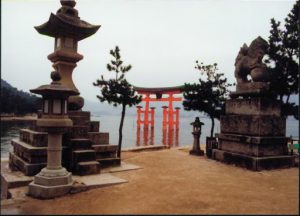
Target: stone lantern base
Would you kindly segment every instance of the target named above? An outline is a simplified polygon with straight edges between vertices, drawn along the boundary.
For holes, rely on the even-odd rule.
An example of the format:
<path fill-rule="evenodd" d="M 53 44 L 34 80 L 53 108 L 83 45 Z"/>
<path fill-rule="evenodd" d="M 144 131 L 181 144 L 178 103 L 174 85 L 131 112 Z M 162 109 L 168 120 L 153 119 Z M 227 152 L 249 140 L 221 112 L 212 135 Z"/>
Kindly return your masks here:
<path fill-rule="evenodd" d="M 202 150 L 194 151 L 196 150 L 190 150 L 189 154 L 193 155 L 202 156 L 204 155 L 204 151 Z"/>
<path fill-rule="evenodd" d="M 68 172 L 63 168 L 54 172 L 52 171 L 54 170 L 47 170 L 47 168 L 44 168 L 41 172 L 34 177 L 34 181 L 33 182 L 29 184 L 29 188 L 28 195 L 37 198 L 49 199 L 67 194 L 70 190 L 73 184 L 72 175 L 70 172 Z"/>
<path fill-rule="evenodd" d="M 204 151 L 202 149 L 201 151 L 200 144 L 200 132 L 192 132 L 194 139 L 192 151 L 191 149 L 189 153 L 191 155 L 203 156 L 204 155 Z"/>

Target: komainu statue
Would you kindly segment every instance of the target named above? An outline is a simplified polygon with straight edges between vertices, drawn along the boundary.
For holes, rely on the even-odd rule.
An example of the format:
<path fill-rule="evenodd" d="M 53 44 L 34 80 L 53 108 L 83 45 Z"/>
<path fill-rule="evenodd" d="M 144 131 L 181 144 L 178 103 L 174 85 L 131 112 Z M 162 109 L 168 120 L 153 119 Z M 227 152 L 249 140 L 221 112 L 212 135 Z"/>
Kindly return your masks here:
<path fill-rule="evenodd" d="M 259 36 L 254 40 L 252 42 L 249 47 L 245 44 L 241 48 L 235 61 L 235 76 L 237 80 L 237 84 L 241 84 L 251 82 L 251 80 L 248 80 L 247 76 L 250 75 L 252 79 L 253 82 L 267 82 L 269 79 L 269 75 L 266 66 L 262 61 L 263 57 L 265 54 L 268 48 L 268 43 L 264 39 Z"/>

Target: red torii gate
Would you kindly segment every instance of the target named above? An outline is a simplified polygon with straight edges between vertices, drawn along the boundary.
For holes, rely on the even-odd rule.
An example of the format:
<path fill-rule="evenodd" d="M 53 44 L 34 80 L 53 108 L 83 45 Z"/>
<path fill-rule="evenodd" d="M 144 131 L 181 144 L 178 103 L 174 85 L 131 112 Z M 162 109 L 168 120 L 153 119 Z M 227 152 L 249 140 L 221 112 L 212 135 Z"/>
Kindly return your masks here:
<path fill-rule="evenodd" d="M 155 88 L 137 87 L 133 88 L 140 94 L 144 95 L 143 99 L 141 100 L 145 102 L 145 108 L 146 109 L 142 110 L 142 106 L 137 106 L 137 123 L 138 129 L 142 123 L 144 127 L 148 127 L 149 123 L 154 128 L 154 107 L 149 108 L 150 102 L 168 102 L 168 106 L 163 106 L 163 126 L 164 128 L 168 125 L 171 130 L 175 124 L 177 130 L 179 127 L 179 107 L 176 107 L 174 111 L 173 106 L 173 102 L 182 101 L 182 97 L 173 97 L 174 94 L 181 94 L 182 92 L 183 86 L 176 86 L 174 87 L 159 87 Z M 161 97 L 165 94 L 169 96 L 166 98 Z M 145 119 L 141 120 L 141 115 L 144 114 L 144 118 Z M 149 97 L 155 94 L 156 98 Z M 174 121 L 174 115 L 176 115 L 176 119 Z M 150 119 L 148 118 L 150 114 Z"/>

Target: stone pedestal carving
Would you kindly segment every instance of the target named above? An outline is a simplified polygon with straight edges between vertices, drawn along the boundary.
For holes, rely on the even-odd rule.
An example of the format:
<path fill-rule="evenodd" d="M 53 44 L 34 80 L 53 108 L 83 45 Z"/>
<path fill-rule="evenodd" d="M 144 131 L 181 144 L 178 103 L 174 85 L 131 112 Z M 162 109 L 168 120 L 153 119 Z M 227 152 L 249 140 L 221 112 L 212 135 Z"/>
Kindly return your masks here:
<path fill-rule="evenodd" d="M 257 171 L 265 169 L 293 167 L 293 158 L 288 155 L 287 143 L 288 139 L 285 135 L 286 126 L 286 122 L 285 118 L 281 116 L 281 103 L 269 94 L 271 93 L 267 90 L 268 84 L 264 83 L 264 89 L 258 87 L 257 83 L 247 83 L 246 87 L 238 87 L 236 92 L 231 93 L 232 99 L 226 101 L 226 114 L 220 118 L 220 128 L 221 132 L 218 136 L 218 149 L 213 150 L 213 158 L 226 163 L 231 163 Z"/>

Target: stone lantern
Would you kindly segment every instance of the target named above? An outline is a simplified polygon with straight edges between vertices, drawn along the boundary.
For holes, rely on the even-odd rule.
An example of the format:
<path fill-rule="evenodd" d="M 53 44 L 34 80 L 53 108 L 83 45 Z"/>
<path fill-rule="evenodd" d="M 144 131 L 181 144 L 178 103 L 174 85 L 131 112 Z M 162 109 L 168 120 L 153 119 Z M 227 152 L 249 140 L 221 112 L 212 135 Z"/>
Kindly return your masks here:
<path fill-rule="evenodd" d="M 59 0 L 62 6 L 55 14 L 51 13 L 48 21 L 40 26 L 36 26 L 35 29 L 41 34 L 56 38 L 55 39 L 54 52 L 48 55 L 48 59 L 53 62 L 53 66 L 57 72 L 58 71 L 61 76 L 61 83 L 67 87 L 75 91 L 78 91 L 72 80 L 72 74 L 77 62 L 83 59 L 83 55 L 77 53 L 77 46 L 79 41 L 88 37 L 94 34 L 100 27 L 100 25 L 93 25 L 85 21 L 81 20 L 78 15 L 78 11 L 74 8 L 77 3 L 73 0 Z M 76 96 L 70 96 L 68 100 L 69 105 L 68 108 L 70 110 L 81 110 L 84 104 L 84 99 L 78 95 Z"/>
<path fill-rule="evenodd" d="M 194 155 L 198 155 L 200 156 L 204 155 L 204 151 L 200 149 L 200 142 L 201 128 L 204 123 L 200 121 L 199 117 L 196 117 L 194 122 L 191 123 L 192 126 L 193 124 L 193 132 L 192 132 L 194 140 L 193 143 L 193 147 L 191 151 L 190 149 L 190 154 Z"/>
<path fill-rule="evenodd" d="M 50 74 L 53 81 L 50 85 L 43 85 L 35 89 L 29 90 L 33 93 L 42 95 L 43 99 L 42 98 L 43 103 L 41 117 L 37 119 L 36 125 L 48 133 L 47 163 L 47 166 L 40 171 L 34 178 L 33 182 L 29 184 L 29 188 L 28 195 L 40 198 L 53 198 L 68 193 L 71 188 L 73 182 L 72 179 L 72 174 L 62 167 L 62 134 L 66 132 L 68 128 L 73 126 L 72 120 L 68 118 L 67 109 L 67 101 L 69 96 L 74 95 L 78 95 L 78 92 L 71 89 L 65 86 L 60 83 L 61 78 L 58 72 L 55 71 Z"/>

